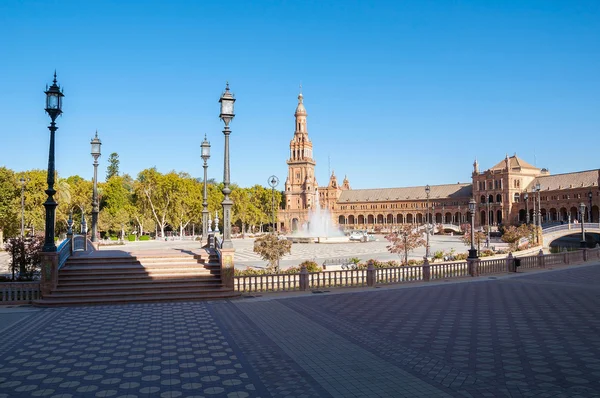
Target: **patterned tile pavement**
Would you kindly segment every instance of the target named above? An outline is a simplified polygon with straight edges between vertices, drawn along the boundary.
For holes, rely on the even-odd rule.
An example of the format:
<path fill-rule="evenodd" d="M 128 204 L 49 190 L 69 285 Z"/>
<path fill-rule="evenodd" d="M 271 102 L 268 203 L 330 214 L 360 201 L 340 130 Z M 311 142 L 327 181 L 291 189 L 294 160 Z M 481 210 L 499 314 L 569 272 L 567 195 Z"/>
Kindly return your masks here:
<path fill-rule="evenodd" d="M 4 327 L 4 311 L 0 311 L 0 397 L 295 397 L 600 397 L 600 264 L 513 277 L 393 289 L 350 290 L 340 294 L 309 294 L 294 297 L 274 296 L 227 301 L 103 306 L 36 310 L 26 314 L 18 321 Z"/>

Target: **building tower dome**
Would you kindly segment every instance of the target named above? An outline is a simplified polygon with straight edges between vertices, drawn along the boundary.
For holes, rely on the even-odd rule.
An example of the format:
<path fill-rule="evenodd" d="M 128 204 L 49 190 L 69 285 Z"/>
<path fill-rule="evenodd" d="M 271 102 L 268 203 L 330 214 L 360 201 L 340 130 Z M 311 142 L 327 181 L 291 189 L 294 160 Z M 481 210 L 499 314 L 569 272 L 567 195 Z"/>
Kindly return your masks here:
<path fill-rule="evenodd" d="M 298 96 L 298 103 L 294 116 L 307 116 L 306 110 L 303 104 L 303 96 L 302 91 L 300 91 L 300 92 Z M 301 90 L 301 87 L 300 86 L 300 90 Z"/>

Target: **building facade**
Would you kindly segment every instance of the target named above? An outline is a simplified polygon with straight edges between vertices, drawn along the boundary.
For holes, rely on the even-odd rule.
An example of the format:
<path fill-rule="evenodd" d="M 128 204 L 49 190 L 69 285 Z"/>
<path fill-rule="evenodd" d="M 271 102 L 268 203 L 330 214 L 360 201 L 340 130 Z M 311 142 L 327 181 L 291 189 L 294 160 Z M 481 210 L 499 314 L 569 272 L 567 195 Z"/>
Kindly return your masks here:
<path fill-rule="evenodd" d="M 300 93 L 295 114 L 296 122 L 294 136 L 290 144 L 290 157 L 288 161 L 288 174 L 284 192 L 286 207 L 278 212 L 278 229 L 284 232 L 293 232 L 307 227 L 310 213 L 316 206 L 329 210 L 333 222 L 343 229 L 391 230 L 405 224 L 423 224 L 429 219 L 436 223 L 459 224 L 470 222 L 471 216 L 467 205 L 473 197 L 477 203 L 475 215 L 476 227 L 504 224 L 513 225 L 540 220 L 544 223 L 580 221 L 579 209 L 582 202 L 586 208 L 583 218 L 586 222 L 599 222 L 600 190 L 600 169 L 553 175 L 546 169 L 533 166 L 515 155 L 507 157 L 492 167 L 480 172 L 477 160 L 473 163 L 471 182 L 431 186 L 428 195 L 424 186 L 395 188 L 365 189 L 352 189 L 346 176 L 340 186 L 335 173 L 331 174 L 328 185 L 319 188 L 314 173 L 316 164 L 312 156 L 313 147 L 307 132 L 307 113 Z"/>

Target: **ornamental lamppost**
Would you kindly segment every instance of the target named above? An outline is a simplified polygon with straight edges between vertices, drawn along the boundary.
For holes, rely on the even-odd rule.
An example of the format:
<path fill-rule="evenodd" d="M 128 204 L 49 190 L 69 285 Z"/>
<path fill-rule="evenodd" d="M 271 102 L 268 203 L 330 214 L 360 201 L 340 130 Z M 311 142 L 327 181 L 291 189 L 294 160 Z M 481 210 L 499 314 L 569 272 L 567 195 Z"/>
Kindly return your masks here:
<path fill-rule="evenodd" d="M 207 196 L 207 162 L 210 157 L 210 144 L 207 140 L 206 134 L 204 140 L 201 144 L 201 157 L 203 160 L 204 177 L 203 184 L 203 194 L 202 227 L 202 239 L 207 239 L 208 244 L 209 220 L 209 214 Z"/>
<path fill-rule="evenodd" d="M 91 234 L 92 232 L 91 240 L 93 243 L 97 242 L 97 229 L 98 221 L 99 205 L 97 187 L 97 177 L 98 159 L 101 155 L 101 141 L 99 140 L 97 130 L 95 136 L 91 141 L 91 154 L 94 160 L 93 166 L 94 166 L 93 188 L 92 209 L 92 221 Z"/>
<path fill-rule="evenodd" d="M 62 114 L 62 97 L 64 97 L 59 85 L 57 85 L 56 72 L 54 74 L 53 84 L 49 88 L 46 86 L 46 106 L 45 110 L 51 118 L 51 123 L 49 127 L 50 133 L 49 158 L 48 162 L 47 181 L 48 187 L 45 192 L 48 196 L 44 204 L 46 210 L 45 221 L 45 237 L 44 244 L 42 252 L 56 252 L 57 248 L 55 244 L 55 213 L 57 204 L 53 197 L 56 192 L 54 188 L 55 178 L 55 133 L 57 129 L 55 121 L 58 116 Z"/>
<path fill-rule="evenodd" d="M 274 196 L 275 188 L 279 183 L 279 179 L 274 175 L 273 175 L 269 178 L 268 182 L 272 189 L 272 216 L 273 234 L 275 234 L 275 194 Z"/>
<path fill-rule="evenodd" d="M 581 227 L 582 239 L 580 243 L 580 248 L 585 248 L 586 246 L 585 230 L 584 225 L 585 206 L 584 202 L 580 203 L 580 213 Z"/>
<path fill-rule="evenodd" d="M 487 215 L 486 219 L 487 223 L 487 232 L 486 247 L 489 247 L 490 239 L 490 231 L 491 227 L 490 220 L 491 216 L 490 205 L 489 194 L 487 197 L 486 207 L 487 211 Z"/>
<path fill-rule="evenodd" d="M 537 215 L 538 225 L 541 229 L 542 225 L 542 219 L 541 208 L 540 195 L 541 187 L 539 182 L 538 182 L 535 187 L 536 188 L 537 202 L 537 208 L 538 213 Z"/>
<path fill-rule="evenodd" d="M 589 201 L 588 216 L 588 222 L 592 223 L 593 222 L 592 217 L 592 203 L 593 195 L 592 191 L 589 191 L 588 194 Z"/>
<path fill-rule="evenodd" d="M 426 229 L 426 252 L 425 256 L 427 259 L 430 257 L 430 253 L 429 224 L 430 217 L 429 212 L 429 206 L 430 186 L 426 185 L 425 189 L 426 195 L 426 208 L 427 206 L 426 215 L 427 220 Z"/>
<path fill-rule="evenodd" d="M 468 205 L 470 214 L 471 216 L 471 227 L 470 232 L 471 248 L 470 248 L 468 257 L 471 259 L 475 259 L 478 258 L 477 253 L 477 249 L 475 249 L 474 242 L 474 236 L 475 238 L 474 229 L 475 224 L 474 222 L 476 206 L 476 202 L 474 198 L 471 198 Z"/>
<path fill-rule="evenodd" d="M 21 177 L 19 181 L 20 181 L 21 185 L 21 238 L 25 237 L 24 236 L 24 191 L 25 183 L 26 181 L 24 177 Z"/>
<path fill-rule="evenodd" d="M 234 106 L 235 98 L 229 89 L 229 85 L 227 82 L 225 91 L 219 100 L 220 104 L 220 119 L 224 122 L 225 126 L 223 132 L 225 138 L 224 157 L 224 186 L 221 192 L 224 194 L 224 198 L 222 202 L 223 212 L 223 220 L 224 224 L 223 229 L 223 242 L 222 247 L 228 249 L 234 248 L 231 239 L 231 209 L 233 202 L 229 196 L 231 189 L 229 188 L 230 180 L 229 142 L 230 129 L 229 124 L 235 116 L 234 111 Z"/>
<path fill-rule="evenodd" d="M 525 201 L 526 209 L 526 224 L 528 225 L 530 222 L 530 217 L 528 209 L 528 200 L 529 196 L 527 192 L 528 191 L 526 191 L 523 196 Z"/>

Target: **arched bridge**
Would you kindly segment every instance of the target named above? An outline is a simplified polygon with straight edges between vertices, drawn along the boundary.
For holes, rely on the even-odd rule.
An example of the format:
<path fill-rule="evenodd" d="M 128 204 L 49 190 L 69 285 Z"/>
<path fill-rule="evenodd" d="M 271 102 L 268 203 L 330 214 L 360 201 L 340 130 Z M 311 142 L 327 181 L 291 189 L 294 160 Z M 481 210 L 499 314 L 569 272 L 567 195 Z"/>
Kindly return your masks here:
<path fill-rule="evenodd" d="M 543 246 L 548 247 L 553 241 L 562 237 L 570 235 L 581 234 L 581 224 L 568 223 L 570 224 L 559 225 L 546 228 L 542 229 L 543 237 Z M 586 233 L 595 233 L 600 234 L 600 223 L 584 223 L 583 225 Z"/>
<path fill-rule="evenodd" d="M 450 230 L 456 233 L 460 233 L 461 231 L 461 229 L 459 225 L 445 223 L 443 224 L 442 225 L 444 230 Z"/>

